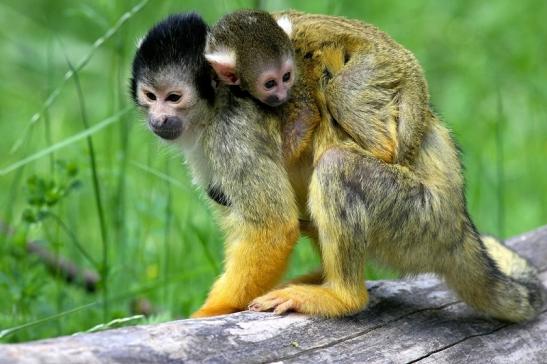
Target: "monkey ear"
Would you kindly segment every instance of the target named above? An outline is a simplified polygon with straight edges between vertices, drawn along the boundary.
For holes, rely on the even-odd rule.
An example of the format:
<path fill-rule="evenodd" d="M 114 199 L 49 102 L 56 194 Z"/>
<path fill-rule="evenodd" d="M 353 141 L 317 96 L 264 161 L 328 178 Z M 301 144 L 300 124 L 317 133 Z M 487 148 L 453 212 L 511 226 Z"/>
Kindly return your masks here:
<path fill-rule="evenodd" d="M 240 84 L 240 80 L 237 76 L 235 71 L 236 67 L 236 58 L 234 52 L 226 51 L 218 51 L 211 53 L 206 53 L 205 57 L 214 70 L 217 75 L 222 82 L 228 85 L 236 85 Z"/>
<path fill-rule="evenodd" d="M 291 38 L 293 29 L 291 20 L 286 16 L 280 17 L 277 21 L 278 26 L 282 28 L 285 33 Z"/>

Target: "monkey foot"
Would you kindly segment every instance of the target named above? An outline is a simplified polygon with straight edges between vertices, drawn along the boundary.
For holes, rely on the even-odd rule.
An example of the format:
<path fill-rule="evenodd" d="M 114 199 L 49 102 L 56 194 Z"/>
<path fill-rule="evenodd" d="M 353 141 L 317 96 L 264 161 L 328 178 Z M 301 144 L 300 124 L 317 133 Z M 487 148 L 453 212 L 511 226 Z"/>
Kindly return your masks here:
<path fill-rule="evenodd" d="M 302 304 L 302 298 L 293 290 L 294 286 L 293 286 L 273 291 L 252 301 L 248 308 L 252 311 L 268 311 L 272 310 L 276 314 L 283 314 L 290 311 L 299 312 L 299 308 Z"/>
<path fill-rule="evenodd" d="M 312 315 L 328 317 L 339 317 L 357 312 L 363 308 L 367 301 L 367 293 L 364 287 L 357 292 L 355 290 L 351 291 L 337 290 L 336 292 L 331 288 L 321 285 L 306 285 L 292 285 L 282 289 L 275 290 L 255 299 L 249 306 L 249 310 L 254 311 L 272 311 L 277 314 L 283 314 L 289 312 L 297 312 Z"/>

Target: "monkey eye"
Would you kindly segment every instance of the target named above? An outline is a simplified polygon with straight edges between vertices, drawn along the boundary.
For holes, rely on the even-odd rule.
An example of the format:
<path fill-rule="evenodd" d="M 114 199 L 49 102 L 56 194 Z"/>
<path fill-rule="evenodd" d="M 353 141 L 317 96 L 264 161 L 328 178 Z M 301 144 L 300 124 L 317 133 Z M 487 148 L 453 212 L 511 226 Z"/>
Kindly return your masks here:
<path fill-rule="evenodd" d="M 146 92 L 146 94 L 145 94 L 148 99 L 153 101 L 157 100 L 156 99 L 155 93 L 154 95 L 152 92 Z"/>
<path fill-rule="evenodd" d="M 178 102 L 180 100 L 181 96 L 182 95 L 176 94 L 169 94 L 166 99 L 167 101 L 174 102 Z"/>
<path fill-rule="evenodd" d="M 284 74 L 282 78 L 283 82 L 287 82 L 289 81 L 291 77 L 291 73 L 289 72 L 288 72 Z"/>
<path fill-rule="evenodd" d="M 264 87 L 268 90 L 269 90 L 276 86 L 276 84 L 275 80 L 270 80 L 265 83 L 264 82 Z"/>

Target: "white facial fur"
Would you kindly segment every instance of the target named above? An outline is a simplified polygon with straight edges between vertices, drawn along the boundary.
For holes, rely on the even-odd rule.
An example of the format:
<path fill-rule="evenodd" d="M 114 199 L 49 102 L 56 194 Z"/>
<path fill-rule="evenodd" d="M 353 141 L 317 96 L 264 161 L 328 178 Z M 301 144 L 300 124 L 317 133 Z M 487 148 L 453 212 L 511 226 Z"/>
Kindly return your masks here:
<path fill-rule="evenodd" d="M 296 71 L 292 57 L 280 63 L 280 67 L 272 66 L 263 70 L 257 78 L 254 88 L 251 92 L 254 96 L 262 102 L 271 106 L 276 106 L 288 100 L 290 90 L 294 83 L 296 75 L 295 72 Z"/>
<path fill-rule="evenodd" d="M 137 82 L 137 102 L 144 109 L 148 117 L 148 125 L 150 130 L 165 140 L 172 142 L 182 142 L 182 144 L 194 144 L 192 136 L 195 129 L 200 127 L 203 120 L 204 109 L 206 101 L 199 96 L 193 82 L 187 81 L 181 76 L 186 74 L 179 69 L 167 69 L 156 73 L 152 80 L 145 78 Z"/>

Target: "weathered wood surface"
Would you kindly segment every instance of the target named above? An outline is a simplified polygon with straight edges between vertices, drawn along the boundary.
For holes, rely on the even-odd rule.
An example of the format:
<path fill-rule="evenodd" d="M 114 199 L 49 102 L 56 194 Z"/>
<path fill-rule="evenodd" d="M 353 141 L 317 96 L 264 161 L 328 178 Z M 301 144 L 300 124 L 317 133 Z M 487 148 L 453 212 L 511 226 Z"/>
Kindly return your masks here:
<path fill-rule="evenodd" d="M 207 319 L 177 321 L 153 325 L 130 327 L 91 334 L 86 334 L 12 345 L 0 345 L 0 364 L 17 363 L 177 363 L 209 363 L 302 362 L 316 363 L 323 362 L 411 363 L 415 362 L 438 363 L 506 363 L 510 362 L 529 363 L 547 363 L 547 306 L 537 320 L 519 325 L 509 324 L 483 318 L 457 299 L 443 284 L 433 277 L 421 277 L 414 280 L 369 282 L 371 301 L 368 309 L 352 317 L 337 320 L 313 318 L 295 314 L 279 317 L 272 314 L 247 312 Z M 540 269 L 543 282 L 547 284 L 547 226 L 537 230 L 509 240 L 508 244 L 525 256 Z"/>

